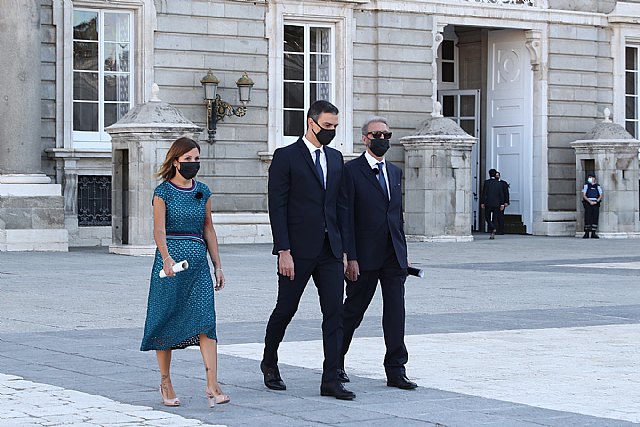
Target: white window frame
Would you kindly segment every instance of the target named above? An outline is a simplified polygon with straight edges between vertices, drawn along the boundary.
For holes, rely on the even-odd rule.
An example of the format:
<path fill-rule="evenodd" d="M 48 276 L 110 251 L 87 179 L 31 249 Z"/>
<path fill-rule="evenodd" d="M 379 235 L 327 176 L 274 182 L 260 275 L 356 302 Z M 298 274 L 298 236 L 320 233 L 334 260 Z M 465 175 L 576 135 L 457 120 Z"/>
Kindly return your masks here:
<path fill-rule="evenodd" d="M 270 2 L 266 20 L 267 34 L 269 41 L 269 115 L 268 152 L 259 153 L 263 159 L 269 159 L 276 149 L 295 141 L 295 138 L 287 138 L 283 137 L 284 129 L 283 107 L 284 91 L 284 26 L 304 24 L 317 27 L 332 27 L 332 36 L 334 48 L 333 59 L 333 82 L 334 104 L 339 110 L 339 123 L 336 136 L 331 146 L 346 154 L 353 153 L 353 144 L 356 131 L 353 127 L 353 88 L 353 56 L 352 52 L 354 28 L 353 11 L 351 7 L 343 5 L 322 5 L 301 3 L 297 0 L 284 0 L 280 2 Z"/>
<path fill-rule="evenodd" d="M 625 4 L 618 4 L 608 17 L 608 21 L 612 28 L 613 32 L 611 40 L 611 49 L 613 60 L 613 122 L 622 125 L 626 130 L 626 47 L 637 47 L 640 56 L 640 28 L 634 23 L 640 11 L 640 4 L 623 3 Z M 637 89 L 640 93 L 640 82 L 637 82 Z M 640 109 L 640 100 L 635 106 Z M 636 131 L 640 132 L 640 126 L 639 124 Z M 640 110 L 636 112 L 640 117 Z M 637 139 L 640 135 L 636 135 Z"/>
<path fill-rule="evenodd" d="M 311 92 L 310 89 L 312 83 L 329 83 L 331 88 L 329 101 L 335 105 L 335 25 L 331 24 L 319 24 L 308 22 L 299 22 L 297 21 L 291 22 L 286 21 L 281 29 L 284 31 L 284 26 L 298 26 L 304 28 L 304 45 L 302 54 L 305 66 L 303 79 L 304 93 L 304 101 L 303 110 L 305 117 L 310 105 Z M 310 28 L 322 28 L 330 30 L 330 46 L 329 53 L 324 55 L 330 57 L 330 74 L 329 81 L 321 82 L 316 80 L 312 82 L 310 77 L 311 65 L 310 34 Z M 287 136 L 283 134 L 283 145 L 288 145 L 297 141 L 300 135 L 294 136 Z M 284 113 L 286 110 L 283 99 L 282 120 L 283 131 L 284 131 Z M 282 81 L 283 85 L 288 82 L 284 77 L 284 67 Z M 292 53 L 283 51 L 283 56 Z M 306 120 L 304 120 L 304 126 L 306 129 Z M 318 55 L 323 55 L 319 51 Z M 284 87 L 283 89 L 283 98 L 284 96 Z"/>
<path fill-rule="evenodd" d="M 156 12 L 154 0 L 120 0 L 107 3 L 103 0 L 75 0 L 53 3 L 53 20 L 56 27 L 56 36 L 57 44 L 63 48 L 56 50 L 56 150 L 100 153 L 112 151 L 110 139 L 106 141 L 74 141 L 73 125 L 73 9 L 85 9 L 123 11 L 131 12 L 133 29 L 132 36 L 132 49 L 134 53 L 130 65 L 134 71 L 131 75 L 134 90 L 130 101 L 135 105 L 151 97 L 151 87 L 154 80 L 154 32 L 157 27 Z"/>
<path fill-rule="evenodd" d="M 98 13 L 98 20 L 99 24 L 98 35 L 98 132 L 86 131 L 79 131 L 73 130 L 73 109 L 76 101 L 73 95 L 73 84 L 76 71 L 72 64 L 72 76 L 71 85 L 73 106 L 72 107 L 72 124 L 73 138 L 75 147 L 97 148 L 104 146 L 111 141 L 110 135 L 104 130 L 104 108 L 106 103 L 104 97 L 104 76 L 109 73 L 104 71 L 104 15 L 109 13 L 120 14 L 126 14 L 129 18 L 129 69 L 128 73 L 129 77 L 129 109 L 133 108 L 135 95 L 135 78 L 136 74 L 135 57 L 136 39 L 134 29 L 134 12 L 129 10 L 115 9 L 76 7 L 73 12 L 80 11 Z M 113 72 L 113 74 L 125 74 L 121 72 Z M 72 34 L 72 42 L 75 41 Z"/>
<path fill-rule="evenodd" d="M 443 35 L 443 42 L 438 47 L 437 67 L 438 73 L 438 90 L 455 90 L 459 89 L 459 57 L 458 38 L 454 31 L 452 26 L 446 26 Z M 454 82 L 443 82 L 442 77 L 442 62 L 454 63 Z M 448 41 L 453 42 L 454 48 L 454 60 L 443 60 L 442 56 L 442 52 L 444 41 Z"/>
<path fill-rule="evenodd" d="M 626 42 L 624 48 L 623 62 L 625 82 L 624 89 L 624 121 L 623 127 L 627 128 L 628 122 L 635 122 L 635 128 L 632 135 L 638 140 L 640 137 L 640 42 L 632 43 Z M 626 49 L 631 48 L 636 50 L 636 59 L 635 70 L 630 70 L 626 68 Z M 630 72 L 635 73 L 635 92 L 631 95 L 626 92 L 626 75 Z M 626 107 L 628 98 L 634 98 L 635 106 L 635 117 L 630 120 L 627 116 L 626 111 Z"/>

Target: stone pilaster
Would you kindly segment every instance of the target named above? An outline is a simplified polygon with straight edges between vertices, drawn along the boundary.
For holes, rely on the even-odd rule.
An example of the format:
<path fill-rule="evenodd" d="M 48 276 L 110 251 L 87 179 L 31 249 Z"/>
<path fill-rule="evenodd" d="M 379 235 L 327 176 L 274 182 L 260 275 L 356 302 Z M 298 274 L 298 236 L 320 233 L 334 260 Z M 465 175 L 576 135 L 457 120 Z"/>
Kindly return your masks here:
<path fill-rule="evenodd" d="M 581 236 L 584 228 L 584 210 L 581 200 L 581 192 L 588 173 L 595 173 L 598 182 L 602 187 L 604 195 L 600 208 L 598 235 L 603 238 L 640 238 L 639 201 L 639 165 L 638 156 L 640 145 L 640 141 L 632 138 L 622 126 L 613 123 L 606 117 L 604 122 L 598 124 L 580 140 L 570 143 L 576 152 L 576 195 L 577 217 L 576 236 Z"/>
<path fill-rule="evenodd" d="M 466 133 L 452 120 L 437 115 L 423 124 L 414 136 L 408 136 L 401 139 L 405 152 L 405 231 L 409 240 L 418 241 L 472 241 L 472 186 L 471 151 L 476 139 Z"/>
<path fill-rule="evenodd" d="M 203 130 L 183 116 L 177 109 L 159 99 L 157 85 L 154 84 L 153 96 L 149 102 L 136 106 L 117 122 L 106 129 L 112 140 L 112 244 L 109 248 L 111 253 L 130 255 L 151 255 L 155 250 L 155 244 L 153 240 L 153 218 L 152 201 L 154 189 L 159 183 L 155 173 L 164 160 L 167 152 L 173 141 L 184 136 L 192 138 Z"/>
<path fill-rule="evenodd" d="M 51 183 L 50 178 L 41 173 L 41 79 L 40 2 L 36 0 L 9 0 L 4 2 L 0 19 L 0 46 L 13 46 L 13 49 L 3 49 L 3 56 L 0 67 L 3 83 L 0 87 L 0 116 L 2 120 L 0 127 L 0 251 L 27 251 L 31 250 L 68 251 L 68 235 L 64 227 L 64 207 L 60 185 Z"/>

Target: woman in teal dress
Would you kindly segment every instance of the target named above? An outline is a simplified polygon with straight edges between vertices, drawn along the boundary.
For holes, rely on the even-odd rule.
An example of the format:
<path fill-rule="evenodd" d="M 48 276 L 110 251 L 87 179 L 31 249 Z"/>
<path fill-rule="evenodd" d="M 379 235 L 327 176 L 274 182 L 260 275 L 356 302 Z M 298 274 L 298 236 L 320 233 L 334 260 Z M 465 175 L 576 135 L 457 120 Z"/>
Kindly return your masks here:
<path fill-rule="evenodd" d="M 206 185 L 193 179 L 199 170 L 200 147 L 193 139 L 179 138 L 172 145 L 157 175 L 164 180 L 155 190 L 153 200 L 154 238 L 157 247 L 151 278 L 144 335 L 141 346 L 142 351 L 155 350 L 161 375 L 160 392 L 163 404 L 167 406 L 179 406 L 180 402 L 172 386 L 170 375 L 170 367 L 172 350 L 199 344 L 205 367 L 207 382 L 206 394 L 210 407 L 231 400 L 222 391 L 217 380 L 217 343 L 214 292 L 224 287 L 224 278 L 219 255 L 217 238 L 211 218 L 211 192 Z M 175 264 L 184 260 L 188 261 L 188 269 L 177 274 L 171 269 Z M 208 252 L 215 269 L 215 286 L 213 281 L 207 257 Z M 166 274 L 165 278 L 158 277 L 161 270 Z"/>

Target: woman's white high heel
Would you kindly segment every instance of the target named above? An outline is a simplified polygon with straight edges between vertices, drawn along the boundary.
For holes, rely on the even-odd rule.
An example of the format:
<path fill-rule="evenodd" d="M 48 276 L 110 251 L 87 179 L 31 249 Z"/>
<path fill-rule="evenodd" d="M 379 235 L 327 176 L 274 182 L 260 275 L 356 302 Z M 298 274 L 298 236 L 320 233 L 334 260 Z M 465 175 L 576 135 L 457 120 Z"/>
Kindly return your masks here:
<path fill-rule="evenodd" d="M 171 407 L 175 407 L 180 406 L 181 403 L 178 397 L 177 397 L 170 399 L 165 397 L 164 394 L 163 390 L 161 385 L 159 389 L 162 400 L 163 405 Z"/>
<path fill-rule="evenodd" d="M 208 400 L 208 404 L 210 408 L 212 408 L 217 404 L 224 404 L 230 402 L 230 398 L 228 395 L 224 394 L 216 395 L 207 388 L 205 391 Z"/>

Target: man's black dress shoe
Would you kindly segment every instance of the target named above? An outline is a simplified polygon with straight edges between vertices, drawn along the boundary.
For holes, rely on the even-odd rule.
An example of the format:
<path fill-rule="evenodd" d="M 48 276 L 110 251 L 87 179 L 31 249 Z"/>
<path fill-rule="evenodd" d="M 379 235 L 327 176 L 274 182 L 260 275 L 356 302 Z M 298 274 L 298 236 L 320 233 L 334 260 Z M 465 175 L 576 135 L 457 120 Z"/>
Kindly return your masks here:
<path fill-rule="evenodd" d="M 387 378 L 387 386 L 392 387 L 408 390 L 417 388 L 418 386 L 417 384 L 411 381 L 404 374 L 397 376 Z"/>
<path fill-rule="evenodd" d="M 343 368 L 338 368 L 337 373 L 338 380 L 342 383 L 347 383 L 351 381 Z"/>
<path fill-rule="evenodd" d="M 321 396 L 332 396 L 337 399 L 344 400 L 352 400 L 356 398 L 356 394 L 344 388 L 343 384 L 338 381 L 330 383 L 322 383 L 320 388 Z"/>
<path fill-rule="evenodd" d="M 277 365 L 273 366 L 268 366 L 263 362 L 261 362 L 260 367 L 264 377 L 264 383 L 267 388 L 274 390 L 286 390 L 286 385 L 282 380 Z"/>

